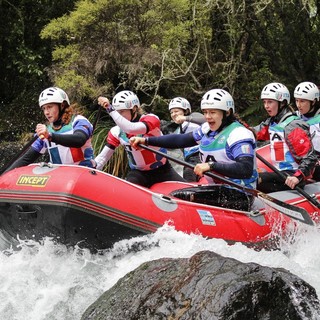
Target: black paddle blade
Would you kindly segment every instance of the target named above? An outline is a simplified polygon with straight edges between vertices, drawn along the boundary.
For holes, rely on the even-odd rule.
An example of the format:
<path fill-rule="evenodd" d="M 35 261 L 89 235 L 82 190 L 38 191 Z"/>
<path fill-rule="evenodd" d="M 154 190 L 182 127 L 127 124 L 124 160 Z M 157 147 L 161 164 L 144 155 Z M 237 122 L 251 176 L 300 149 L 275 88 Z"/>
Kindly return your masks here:
<path fill-rule="evenodd" d="M 257 196 L 263 201 L 271 207 L 278 210 L 282 213 L 292 218 L 300 221 L 306 224 L 314 226 L 315 225 L 313 221 L 307 211 L 303 208 L 296 206 L 294 206 L 288 203 L 281 201 L 266 194 L 258 192 Z"/>

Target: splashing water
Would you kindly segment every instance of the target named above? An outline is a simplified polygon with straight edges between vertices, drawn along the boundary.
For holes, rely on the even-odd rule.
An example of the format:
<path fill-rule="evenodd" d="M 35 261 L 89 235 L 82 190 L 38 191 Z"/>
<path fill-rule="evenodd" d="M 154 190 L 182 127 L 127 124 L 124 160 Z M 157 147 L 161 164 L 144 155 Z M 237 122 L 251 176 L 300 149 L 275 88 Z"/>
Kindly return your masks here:
<path fill-rule="evenodd" d="M 6 250 L 0 251 L 0 318 L 16 320 L 80 319 L 87 307 L 91 304 L 104 292 L 113 286 L 119 279 L 145 262 L 165 257 L 174 258 L 190 257 L 201 250 L 210 250 L 227 257 L 234 258 L 243 262 L 254 262 L 265 266 L 285 268 L 309 283 L 320 293 L 320 231 L 314 227 L 307 227 L 294 235 L 295 239 L 281 243 L 280 250 L 272 251 L 261 250 L 256 251 L 241 244 L 228 245 L 224 240 L 214 239 L 206 239 L 197 235 L 189 235 L 175 231 L 172 227 L 164 226 L 154 234 L 134 238 L 116 243 L 112 249 L 94 255 L 85 249 L 67 247 L 56 243 L 50 238 L 45 239 L 41 244 L 33 241 L 19 241 L 20 251 Z"/>

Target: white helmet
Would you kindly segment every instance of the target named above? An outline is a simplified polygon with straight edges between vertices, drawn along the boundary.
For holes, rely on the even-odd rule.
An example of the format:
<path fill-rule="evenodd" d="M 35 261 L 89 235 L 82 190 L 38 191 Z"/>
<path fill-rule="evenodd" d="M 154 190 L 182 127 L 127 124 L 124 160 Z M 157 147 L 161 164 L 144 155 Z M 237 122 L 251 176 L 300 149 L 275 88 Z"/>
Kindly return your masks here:
<path fill-rule="evenodd" d="M 70 102 L 67 94 L 61 89 L 57 87 L 50 87 L 41 92 L 40 96 L 39 97 L 39 104 L 40 108 L 44 105 L 50 103 L 61 103 L 64 101 L 66 101 L 70 106 Z"/>
<path fill-rule="evenodd" d="M 261 99 L 270 99 L 282 102 L 282 101 L 286 100 L 288 104 L 289 102 L 290 104 L 290 95 L 289 91 L 286 86 L 280 83 L 270 83 L 264 87 L 261 93 Z"/>
<path fill-rule="evenodd" d="M 184 98 L 180 97 L 176 97 L 171 100 L 169 104 L 169 111 L 174 108 L 178 108 L 191 112 L 191 106 L 188 100 Z"/>
<path fill-rule="evenodd" d="M 125 90 L 120 92 L 115 95 L 112 101 L 112 105 L 115 109 L 116 110 L 120 110 L 133 109 L 134 106 L 136 106 L 140 107 L 140 102 L 136 94 L 131 91 Z"/>
<path fill-rule="evenodd" d="M 235 113 L 234 101 L 231 95 L 226 91 L 222 89 L 212 89 L 204 94 L 201 101 L 201 110 L 206 109 L 218 109 L 226 111 L 229 111 L 231 108 Z"/>
<path fill-rule="evenodd" d="M 311 82 L 303 82 L 299 84 L 298 84 L 295 89 L 294 92 L 294 98 L 299 98 L 307 100 L 314 101 L 315 99 L 319 101 L 319 90 L 316 84 L 315 84 Z"/>

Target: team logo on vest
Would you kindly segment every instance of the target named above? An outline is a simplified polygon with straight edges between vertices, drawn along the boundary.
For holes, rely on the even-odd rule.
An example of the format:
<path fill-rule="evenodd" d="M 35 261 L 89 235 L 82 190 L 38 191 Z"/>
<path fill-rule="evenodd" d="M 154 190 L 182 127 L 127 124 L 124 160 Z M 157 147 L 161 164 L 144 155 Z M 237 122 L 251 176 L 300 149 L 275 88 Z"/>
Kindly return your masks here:
<path fill-rule="evenodd" d="M 278 141 L 282 141 L 283 140 L 281 136 L 282 135 L 280 135 L 277 133 L 273 133 L 270 140 L 272 141 L 277 140 Z"/>
<path fill-rule="evenodd" d="M 226 138 L 225 136 L 220 136 L 222 137 L 218 138 L 218 142 L 217 140 L 218 144 L 223 144 L 225 142 Z"/>
<path fill-rule="evenodd" d="M 251 149 L 249 144 L 244 144 L 246 145 L 242 145 L 241 148 L 242 153 L 246 154 L 250 154 Z"/>
<path fill-rule="evenodd" d="M 17 183 L 15 184 L 20 185 L 37 187 L 45 187 L 50 177 L 51 176 L 47 176 L 29 175 L 21 175 L 18 179 Z"/>

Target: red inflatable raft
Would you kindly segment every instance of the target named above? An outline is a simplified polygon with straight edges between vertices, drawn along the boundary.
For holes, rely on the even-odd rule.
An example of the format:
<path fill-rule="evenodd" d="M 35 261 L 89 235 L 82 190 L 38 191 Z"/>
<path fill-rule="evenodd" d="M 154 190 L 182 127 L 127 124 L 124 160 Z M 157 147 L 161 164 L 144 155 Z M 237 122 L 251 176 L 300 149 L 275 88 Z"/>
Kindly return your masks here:
<path fill-rule="evenodd" d="M 210 238 L 218 238 L 233 242 L 238 241 L 249 244 L 259 244 L 269 240 L 272 235 L 285 234 L 288 224 L 300 225 L 301 212 L 294 209 L 306 211 L 315 222 L 320 212 L 320 210 L 295 191 L 287 191 L 270 194 L 271 198 L 248 195 L 244 190 L 227 185 L 204 185 L 198 186 L 190 183 L 172 182 L 159 183 L 148 189 L 100 171 L 84 167 L 76 166 L 41 164 L 35 164 L 15 169 L 0 176 L 0 228 L 13 237 L 40 239 L 45 236 L 51 236 L 66 244 L 74 245 L 80 241 L 91 248 L 100 249 L 109 247 L 118 240 L 138 235 L 155 232 L 158 228 L 169 222 L 178 230 L 189 234 L 194 233 Z M 320 199 L 320 183 L 312 183 L 304 189 L 310 194 L 314 194 L 316 199 Z M 275 199 L 280 200 L 275 205 Z"/>

